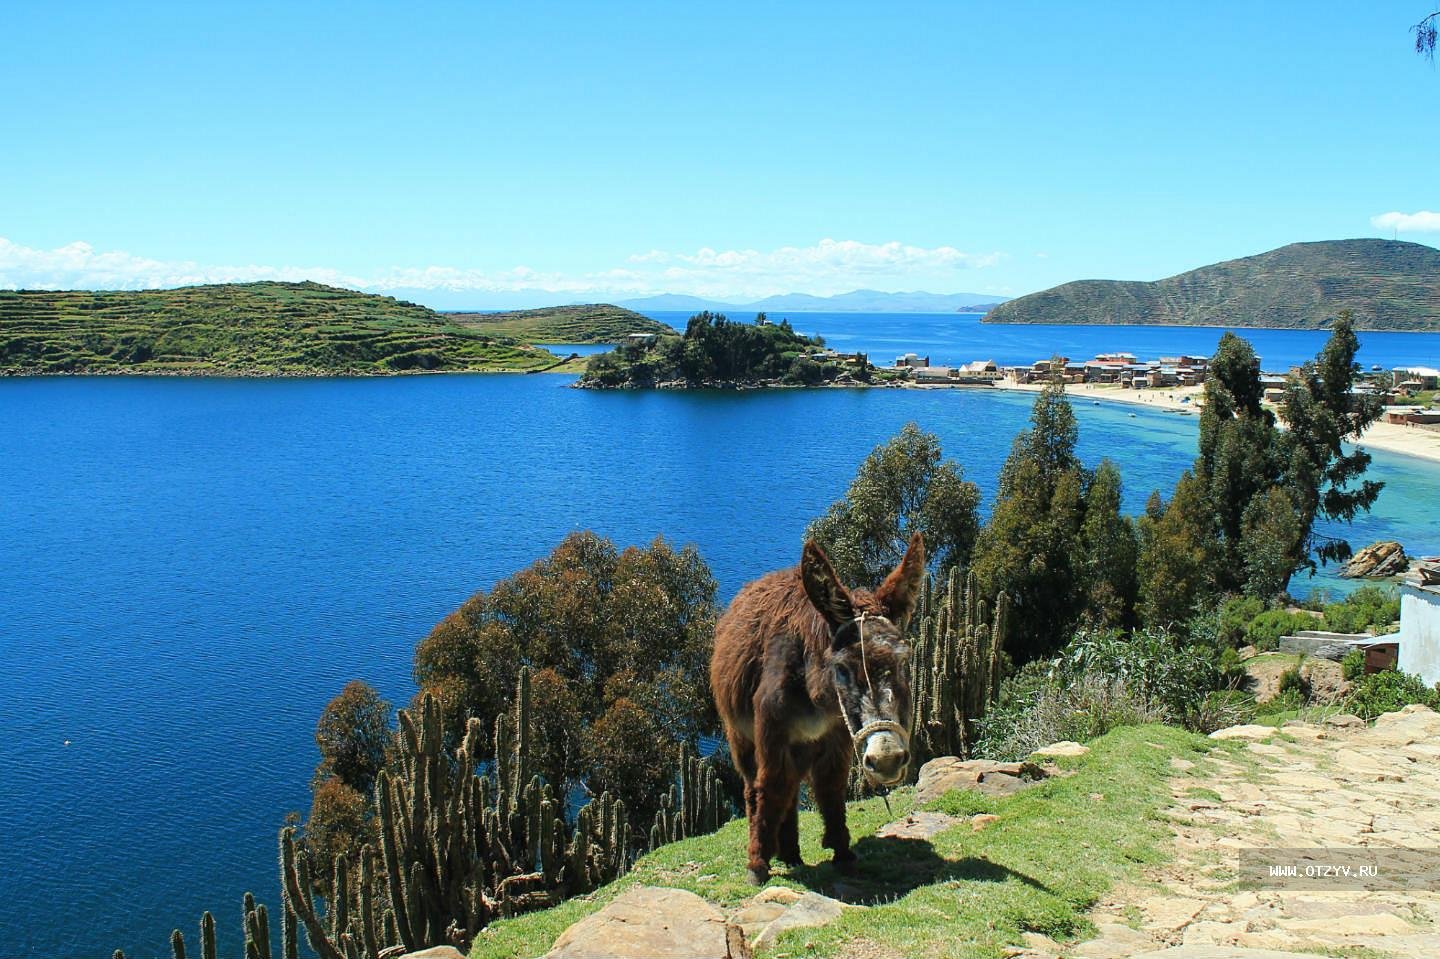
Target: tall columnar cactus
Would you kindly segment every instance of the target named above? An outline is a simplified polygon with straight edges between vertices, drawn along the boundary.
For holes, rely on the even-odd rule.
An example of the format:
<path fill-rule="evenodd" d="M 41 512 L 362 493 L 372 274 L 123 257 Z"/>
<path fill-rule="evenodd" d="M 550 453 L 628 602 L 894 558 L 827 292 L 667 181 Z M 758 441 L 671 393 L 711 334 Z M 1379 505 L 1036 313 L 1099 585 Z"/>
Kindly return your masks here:
<path fill-rule="evenodd" d="M 395 764 L 376 778 L 377 846 L 363 846 L 357 864 L 343 857 L 314 867 L 289 826 L 279 833 L 279 862 L 283 899 L 281 917 L 282 959 L 297 959 L 299 926 L 319 959 L 376 959 L 447 943 L 464 949 L 491 919 L 557 903 L 567 897 L 587 892 L 626 873 L 633 859 L 634 845 L 625 804 L 607 792 L 580 810 L 574 830 L 565 828 L 562 798 L 534 772 L 531 757 L 531 705 L 529 669 L 522 669 L 513 712 L 496 718 L 494 779 L 477 773 L 476 762 L 485 733 L 479 720 L 470 718 L 455 756 L 446 754 L 439 703 L 428 693 L 416 709 L 400 711 Z M 687 754 L 674 806 L 681 828 L 702 831 L 717 826 L 719 788 L 713 773 Z M 272 959 L 268 911 L 247 892 L 242 911 L 246 959 Z M 201 921 L 201 959 L 216 959 L 214 918 L 207 911 Z M 176 959 L 185 959 L 183 937 L 177 932 L 171 942 Z"/>
<path fill-rule="evenodd" d="M 922 590 L 912 658 L 912 753 L 920 763 L 941 755 L 969 756 L 975 745 L 978 724 L 998 691 L 1009 599 L 1002 594 L 995 601 L 991 612 L 980 595 L 973 572 L 962 580 L 958 569 L 952 569 L 942 589 L 928 581 Z"/>
<path fill-rule="evenodd" d="M 714 768 L 697 757 L 688 745 L 681 746 L 678 780 L 663 799 L 650 833 L 650 845 L 652 849 L 664 844 L 715 831 L 728 818 L 723 796 L 723 787 Z"/>

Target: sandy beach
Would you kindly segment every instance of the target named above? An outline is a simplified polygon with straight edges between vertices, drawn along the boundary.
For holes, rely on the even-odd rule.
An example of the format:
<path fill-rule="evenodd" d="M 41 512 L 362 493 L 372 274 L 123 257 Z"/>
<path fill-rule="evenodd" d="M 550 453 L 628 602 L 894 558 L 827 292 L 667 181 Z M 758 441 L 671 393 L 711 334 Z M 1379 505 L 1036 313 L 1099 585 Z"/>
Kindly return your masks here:
<path fill-rule="evenodd" d="M 1176 412 L 1193 412 L 1197 417 L 1204 392 L 1203 386 L 1171 387 L 1143 390 L 1100 384 L 1069 384 L 1065 390 L 1072 398 L 1123 403 Z M 1378 450 L 1440 462 L 1440 431 L 1381 422 L 1371 425 L 1358 444 L 1370 450 Z M 1027 392 L 1039 392 L 1042 386 L 1038 384 L 999 383 L 996 388 Z"/>

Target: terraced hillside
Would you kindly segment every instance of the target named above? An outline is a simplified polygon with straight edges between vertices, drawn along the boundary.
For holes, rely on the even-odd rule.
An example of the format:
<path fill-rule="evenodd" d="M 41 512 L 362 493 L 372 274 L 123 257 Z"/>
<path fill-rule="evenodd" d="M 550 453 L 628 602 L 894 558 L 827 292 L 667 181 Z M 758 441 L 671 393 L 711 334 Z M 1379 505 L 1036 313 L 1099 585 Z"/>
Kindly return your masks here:
<path fill-rule="evenodd" d="M 462 326 L 427 308 L 393 298 L 333 288 L 319 284 L 262 282 L 144 291 L 0 291 L 0 374 L 107 373 L 213 375 L 356 375 L 432 371 L 531 370 L 554 365 L 553 355 L 515 340 Z"/>
<path fill-rule="evenodd" d="M 1154 282 L 1087 280 L 1072 282 L 1000 304 L 985 317 L 987 323 L 1118 324 L 1322 328 L 1342 310 L 1352 311 L 1358 329 L 1440 331 L 1440 250 L 1422 244 L 1378 239 L 1354 239 L 1293 244 L 1254 256 L 1218 263 Z"/>
<path fill-rule="evenodd" d="M 674 334 L 674 330 L 660 322 L 633 311 L 608 304 L 585 304 L 496 313 L 450 313 L 445 316 L 453 322 L 487 333 L 512 337 L 523 342 L 543 344 L 599 344 L 623 342 L 626 336 L 633 333 Z"/>

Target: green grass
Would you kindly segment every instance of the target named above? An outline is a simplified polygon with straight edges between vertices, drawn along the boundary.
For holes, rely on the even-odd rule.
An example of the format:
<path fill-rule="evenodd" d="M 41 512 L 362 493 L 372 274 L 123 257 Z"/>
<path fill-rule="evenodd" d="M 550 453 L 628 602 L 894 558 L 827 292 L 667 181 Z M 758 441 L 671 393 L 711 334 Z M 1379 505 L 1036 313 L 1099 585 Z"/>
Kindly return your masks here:
<path fill-rule="evenodd" d="M 991 812 L 1000 818 L 978 833 L 964 823 L 925 842 L 876 839 L 873 834 L 882 824 L 913 809 L 913 792 L 906 790 L 891 795 L 891 814 L 879 798 L 851 804 L 849 824 L 862 865 L 856 877 L 839 877 L 818 845 L 821 824 L 813 812 L 801 815 L 802 853 L 812 866 L 791 870 L 778 866 L 772 882 L 870 904 L 821 929 L 796 930 L 781 937 L 770 955 L 840 956 L 875 943 L 875 952 L 913 957 L 998 957 L 1030 930 L 1059 939 L 1082 937 L 1091 930 L 1085 913 L 1116 883 L 1139 880 L 1144 867 L 1166 861 L 1170 855 L 1164 811 L 1171 801 L 1172 756 L 1197 760 L 1219 744 L 1167 726 L 1118 729 L 1092 743 L 1091 753 L 1065 764 L 1073 772 L 1011 797 L 994 798 L 954 791 L 927 807 L 957 815 Z M 746 822 L 737 819 L 715 834 L 665 846 L 641 859 L 630 874 L 588 898 L 494 924 L 476 939 L 471 959 L 541 956 L 567 926 L 601 907 L 623 889 L 639 883 L 688 889 L 729 910 L 756 892 L 745 881 Z M 1204 775 L 1204 761 L 1189 775 Z"/>
<path fill-rule="evenodd" d="M 674 334 L 674 330 L 664 324 L 627 309 L 607 304 L 589 304 L 497 313 L 452 313 L 444 315 L 450 322 L 486 333 L 509 337 L 526 343 L 541 344 L 593 344 L 620 343 L 631 333 Z"/>
<path fill-rule="evenodd" d="M 461 326 L 425 307 L 392 298 L 306 283 L 266 283 L 206 285 L 169 290 L 96 292 L 0 291 L 0 374 L 111 373 L 217 375 L 358 375 L 432 371 L 517 371 L 542 369 L 556 362 L 552 354 L 514 339 Z"/>

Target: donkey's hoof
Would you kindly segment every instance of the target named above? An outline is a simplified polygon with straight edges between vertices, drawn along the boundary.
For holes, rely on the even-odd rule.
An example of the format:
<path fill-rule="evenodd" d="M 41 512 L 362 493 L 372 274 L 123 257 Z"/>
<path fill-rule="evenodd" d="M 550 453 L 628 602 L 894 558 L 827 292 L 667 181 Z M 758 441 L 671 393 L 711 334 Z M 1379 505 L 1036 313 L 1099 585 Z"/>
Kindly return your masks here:
<path fill-rule="evenodd" d="M 793 857 L 787 856 L 781 857 L 782 863 L 791 868 L 803 868 L 806 864 L 801 856 L 797 853 Z"/>
<path fill-rule="evenodd" d="M 837 852 L 833 858 L 832 863 L 836 871 L 844 875 L 853 875 L 857 870 L 857 858 L 855 854 L 847 851 L 843 854 Z"/>
<path fill-rule="evenodd" d="M 750 884 L 756 886 L 763 886 L 768 882 L 770 875 L 770 871 L 768 865 L 763 865 L 758 867 L 751 866 L 747 871 L 747 879 Z"/>

